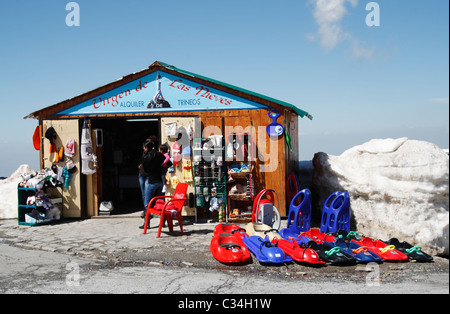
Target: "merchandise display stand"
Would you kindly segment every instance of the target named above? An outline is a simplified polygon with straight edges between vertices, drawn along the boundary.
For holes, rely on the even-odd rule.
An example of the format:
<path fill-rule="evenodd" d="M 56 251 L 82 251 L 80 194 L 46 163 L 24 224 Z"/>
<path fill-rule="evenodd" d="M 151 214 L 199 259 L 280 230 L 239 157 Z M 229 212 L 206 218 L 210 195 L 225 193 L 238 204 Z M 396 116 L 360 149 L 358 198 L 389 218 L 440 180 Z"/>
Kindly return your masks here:
<path fill-rule="evenodd" d="M 222 136 L 218 136 L 212 139 L 198 138 L 194 139 L 193 159 L 194 171 L 195 201 L 195 222 L 198 223 L 198 211 L 203 210 L 206 217 L 210 216 L 211 212 L 218 211 L 219 220 L 227 221 L 227 212 L 226 208 L 227 202 L 227 169 L 224 160 L 224 142 Z"/>
<path fill-rule="evenodd" d="M 254 161 L 252 160 L 254 144 L 250 134 L 246 133 L 237 134 L 231 132 L 227 146 L 227 153 L 228 175 L 227 187 L 228 199 L 228 220 L 233 223 L 247 223 L 252 221 L 252 208 L 255 195 L 254 180 Z"/>
<path fill-rule="evenodd" d="M 54 219 L 48 217 L 48 209 L 46 209 L 47 204 L 39 204 L 36 200 L 37 195 L 38 197 L 38 192 L 43 190 L 38 190 L 34 188 L 21 187 L 19 184 L 18 189 L 18 225 L 36 226 L 60 221 L 62 219 Z M 59 206 L 60 204 L 62 210 L 63 200 L 63 196 L 57 198 L 53 198 L 50 196 L 44 194 L 46 198 L 53 206 Z M 63 189 L 61 189 L 61 196 L 63 192 Z"/>
<path fill-rule="evenodd" d="M 229 173 L 228 186 L 228 201 L 229 207 L 228 220 L 233 223 L 247 223 L 252 221 L 252 208 L 254 197 L 254 185 L 253 174 L 251 170 L 250 172 L 240 173 Z M 243 189 L 238 188 L 238 189 L 233 190 L 235 186 L 239 186 Z"/>

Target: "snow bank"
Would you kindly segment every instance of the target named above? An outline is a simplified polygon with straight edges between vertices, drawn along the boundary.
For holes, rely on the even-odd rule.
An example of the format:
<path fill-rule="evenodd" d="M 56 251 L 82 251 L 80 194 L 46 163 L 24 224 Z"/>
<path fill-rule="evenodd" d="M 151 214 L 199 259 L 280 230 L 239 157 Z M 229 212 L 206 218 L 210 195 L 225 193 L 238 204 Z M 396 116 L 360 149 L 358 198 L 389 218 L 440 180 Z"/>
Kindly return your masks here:
<path fill-rule="evenodd" d="M 350 149 L 339 156 L 335 156 L 322 153 L 315 154 L 313 161 L 314 166 L 313 187 L 320 201 L 318 207 L 322 208 L 324 202 L 329 195 L 335 191 L 348 191 L 351 198 L 351 208 L 356 230 L 369 236 L 386 240 L 395 237 L 415 245 L 420 245 L 425 250 L 432 254 L 448 255 L 449 251 L 449 154 L 432 143 L 404 138 L 398 139 L 376 139 Z"/>
<path fill-rule="evenodd" d="M 0 219 L 13 219 L 18 217 L 18 204 L 17 187 L 22 180 L 21 174 L 25 173 L 29 173 L 34 171 L 27 165 L 21 165 L 11 176 L 6 179 L 0 181 Z"/>

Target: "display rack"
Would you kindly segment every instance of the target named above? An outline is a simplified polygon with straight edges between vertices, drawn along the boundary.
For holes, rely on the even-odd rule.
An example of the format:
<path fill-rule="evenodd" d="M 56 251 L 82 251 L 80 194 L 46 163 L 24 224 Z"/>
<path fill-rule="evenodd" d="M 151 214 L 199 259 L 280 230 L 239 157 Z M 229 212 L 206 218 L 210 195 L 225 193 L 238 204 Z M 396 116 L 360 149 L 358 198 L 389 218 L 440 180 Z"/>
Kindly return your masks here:
<path fill-rule="evenodd" d="M 228 221 L 235 223 L 247 223 L 252 221 L 252 208 L 255 195 L 254 178 L 254 162 L 251 157 L 254 156 L 254 144 L 251 135 L 247 133 L 230 133 L 227 144 L 227 160 L 228 178 L 227 182 L 228 204 Z"/>
<path fill-rule="evenodd" d="M 21 187 L 19 183 L 18 190 L 18 224 L 21 225 L 34 226 L 46 224 L 56 222 L 60 220 L 48 218 L 46 214 L 46 209 L 42 206 L 37 206 L 36 202 L 32 203 L 28 203 L 29 197 L 36 197 L 38 190 L 34 188 Z M 62 210 L 63 197 L 53 198 L 47 195 L 47 196 L 54 207 L 60 205 Z"/>
<path fill-rule="evenodd" d="M 195 138 L 193 142 L 193 155 L 194 175 L 195 197 L 195 223 L 198 219 L 198 210 L 202 210 L 208 218 L 211 212 L 217 210 L 219 218 L 223 218 L 227 222 L 227 212 L 226 208 L 227 202 L 227 169 L 224 160 L 224 142 L 221 136 L 214 139 Z M 220 211 L 222 215 L 226 217 L 220 217 Z"/>

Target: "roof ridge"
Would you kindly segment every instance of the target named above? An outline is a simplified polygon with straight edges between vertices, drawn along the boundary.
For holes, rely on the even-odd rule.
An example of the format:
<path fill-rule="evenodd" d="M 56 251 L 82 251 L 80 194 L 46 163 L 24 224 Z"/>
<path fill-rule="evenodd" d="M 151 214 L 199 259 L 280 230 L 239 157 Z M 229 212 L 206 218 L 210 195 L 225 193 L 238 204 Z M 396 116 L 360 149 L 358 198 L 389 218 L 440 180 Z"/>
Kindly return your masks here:
<path fill-rule="evenodd" d="M 185 70 L 176 67 L 160 61 L 155 61 L 149 68 L 153 66 L 157 66 L 159 65 L 164 68 L 191 76 L 195 78 L 199 78 L 213 83 L 218 84 L 231 89 L 258 97 L 278 104 L 289 108 L 293 109 L 295 113 L 302 117 L 308 117 L 311 121 L 313 117 L 307 112 L 303 110 L 292 104 L 255 92 L 230 84 L 220 81 Z"/>

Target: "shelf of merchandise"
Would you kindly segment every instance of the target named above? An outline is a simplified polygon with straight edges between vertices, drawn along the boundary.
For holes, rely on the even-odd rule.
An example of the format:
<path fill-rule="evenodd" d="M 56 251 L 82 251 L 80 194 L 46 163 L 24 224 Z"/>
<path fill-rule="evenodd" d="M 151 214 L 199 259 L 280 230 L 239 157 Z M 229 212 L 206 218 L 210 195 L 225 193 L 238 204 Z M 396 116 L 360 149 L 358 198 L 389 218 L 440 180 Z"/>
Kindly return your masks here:
<path fill-rule="evenodd" d="M 198 217 L 198 210 L 203 209 L 207 214 L 214 198 L 221 204 L 225 205 L 225 210 L 223 211 L 226 215 L 227 195 L 227 184 L 226 186 L 227 174 L 226 164 L 224 161 L 224 145 L 215 145 L 210 139 L 202 138 L 195 138 L 193 142 L 193 156 L 194 176 L 195 198 L 195 220 L 197 223 Z M 226 222 L 226 217 L 223 218 Z"/>
<path fill-rule="evenodd" d="M 28 197 L 32 196 L 36 196 L 38 190 L 34 188 L 21 187 L 19 184 L 18 189 L 18 225 L 34 226 L 58 222 L 59 220 L 45 218 L 45 208 L 41 206 L 31 205 L 27 204 Z M 57 205 L 61 204 L 61 209 L 62 207 L 63 197 L 50 199 L 53 205 Z M 38 219 L 32 218 L 28 222 L 26 215 L 29 215 L 33 213 L 42 219 Z"/>
<path fill-rule="evenodd" d="M 253 142 L 250 134 L 246 133 L 231 133 L 229 136 L 227 146 L 227 158 L 228 178 L 227 182 L 228 204 L 228 220 L 233 223 L 247 223 L 252 221 L 252 213 L 253 201 L 255 196 L 254 173 L 255 162 L 252 159 L 254 152 Z M 235 185 L 240 185 L 242 189 L 241 193 L 234 194 L 232 190 Z"/>

